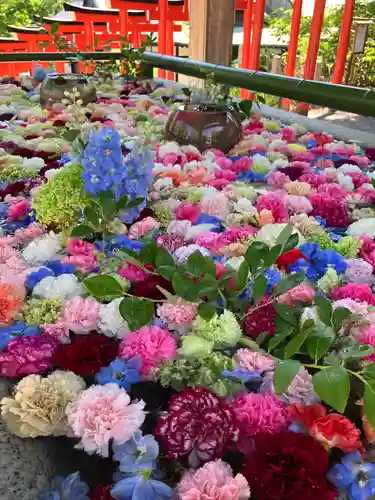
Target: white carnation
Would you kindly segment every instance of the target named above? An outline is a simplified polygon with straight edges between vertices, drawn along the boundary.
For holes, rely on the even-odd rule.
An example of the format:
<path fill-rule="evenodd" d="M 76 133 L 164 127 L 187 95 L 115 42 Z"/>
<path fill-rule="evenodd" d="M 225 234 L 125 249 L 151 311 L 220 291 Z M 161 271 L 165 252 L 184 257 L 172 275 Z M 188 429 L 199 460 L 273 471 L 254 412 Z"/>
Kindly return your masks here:
<path fill-rule="evenodd" d="M 81 296 L 84 292 L 84 286 L 74 274 L 63 274 L 57 277 L 50 276 L 43 279 L 34 287 L 32 294 L 34 296 L 53 299 L 59 299 L 64 302 L 69 299 L 75 296 Z"/>
<path fill-rule="evenodd" d="M 28 170 L 32 170 L 37 171 L 41 170 L 45 165 L 45 161 L 41 158 L 36 158 L 38 157 L 34 158 L 24 158 L 22 162 L 22 167 Z"/>
<path fill-rule="evenodd" d="M 52 260 L 56 259 L 58 253 L 62 248 L 60 235 L 51 232 L 47 234 L 30 242 L 24 249 L 22 253 L 22 256 L 25 261 L 31 265 L 36 265 L 44 263 L 45 261 Z"/>
<path fill-rule="evenodd" d="M 98 320 L 99 329 L 103 334 L 109 337 L 116 337 L 120 339 L 124 338 L 130 331 L 128 324 L 122 317 L 119 311 L 119 306 L 122 300 L 123 299 L 119 298 L 114 300 L 108 304 L 101 304 L 99 312 L 99 322 Z"/>
<path fill-rule="evenodd" d="M 350 164 L 344 164 L 337 169 L 338 171 L 339 172 L 345 174 L 351 172 L 356 172 L 360 173 L 362 172 L 360 168 L 356 165 Z"/>
<path fill-rule="evenodd" d="M 175 142 L 166 142 L 166 143 L 159 147 L 159 157 L 162 158 L 167 154 L 170 153 L 181 154 L 181 150 L 179 145 Z"/>
<path fill-rule="evenodd" d="M 347 234 L 351 236 L 356 236 L 366 235 L 372 237 L 370 238 L 375 238 L 375 218 L 365 218 L 357 221 L 353 223 L 349 226 L 347 230 Z"/>
<path fill-rule="evenodd" d="M 348 190 L 353 191 L 354 189 L 354 185 L 353 181 L 351 177 L 343 174 L 343 173 L 340 172 L 338 175 L 338 182 L 341 187 Z"/>
<path fill-rule="evenodd" d="M 240 213 L 245 213 L 243 214 L 249 213 L 256 212 L 256 208 L 252 205 L 251 201 L 246 198 L 242 197 L 241 196 L 235 204 L 234 202 L 234 211 Z"/>

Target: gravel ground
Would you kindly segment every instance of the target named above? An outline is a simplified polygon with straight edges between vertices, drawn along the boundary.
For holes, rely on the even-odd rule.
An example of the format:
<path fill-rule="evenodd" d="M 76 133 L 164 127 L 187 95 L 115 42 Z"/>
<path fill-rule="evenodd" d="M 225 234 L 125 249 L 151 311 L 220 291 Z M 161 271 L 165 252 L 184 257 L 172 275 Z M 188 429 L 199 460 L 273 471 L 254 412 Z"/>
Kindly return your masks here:
<path fill-rule="evenodd" d="M 314 109 L 309 112 L 308 116 L 311 118 L 317 118 L 326 121 L 328 121 L 334 124 L 352 128 L 356 130 L 375 134 L 375 117 L 367 117 L 346 112 L 340 111 L 331 110 L 327 108 L 321 109 Z"/>

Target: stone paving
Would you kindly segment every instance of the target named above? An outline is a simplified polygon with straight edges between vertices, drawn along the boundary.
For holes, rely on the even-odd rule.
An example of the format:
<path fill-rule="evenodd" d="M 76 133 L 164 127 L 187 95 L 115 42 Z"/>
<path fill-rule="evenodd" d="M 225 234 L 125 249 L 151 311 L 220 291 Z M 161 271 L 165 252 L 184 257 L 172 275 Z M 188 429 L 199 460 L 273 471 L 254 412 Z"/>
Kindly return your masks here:
<path fill-rule="evenodd" d="M 343 126 L 354 129 L 358 131 L 366 132 L 375 134 L 375 117 L 367 117 L 348 112 L 331 110 L 327 108 L 321 109 L 314 109 L 310 111 L 308 116 L 311 118 L 316 118 L 321 120 L 328 121 L 334 124 Z"/>

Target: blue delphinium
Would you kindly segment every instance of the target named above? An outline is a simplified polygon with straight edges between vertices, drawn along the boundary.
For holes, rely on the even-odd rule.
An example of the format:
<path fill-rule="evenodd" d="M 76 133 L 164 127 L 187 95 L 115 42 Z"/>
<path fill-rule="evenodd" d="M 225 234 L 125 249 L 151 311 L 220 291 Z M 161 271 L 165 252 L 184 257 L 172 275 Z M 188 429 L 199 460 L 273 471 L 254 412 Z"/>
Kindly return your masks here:
<path fill-rule="evenodd" d="M 138 474 L 121 480 L 115 484 L 110 493 L 117 500 L 170 500 L 172 497 L 172 489 L 164 483 L 150 478 L 151 474 L 150 470 L 141 470 Z"/>
<path fill-rule="evenodd" d="M 116 383 L 122 388 L 129 389 L 131 385 L 140 382 L 141 378 L 140 374 L 140 370 L 142 363 L 141 358 L 135 357 L 126 361 L 119 359 L 114 360 L 107 366 L 102 368 L 96 375 L 96 381 L 102 385 L 109 383 Z"/>
<path fill-rule="evenodd" d="M 332 467 L 327 476 L 330 482 L 340 489 L 345 490 L 350 500 L 363 500 L 370 499 L 375 493 L 375 464 L 364 461 L 358 451 L 355 452 L 342 458 L 341 464 L 337 464 Z"/>
<path fill-rule="evenodd" d="M 121 445 L 113 444 L 114 458 L 115 460 L 119 461 L 119 470 L 124 473 L 129 474 L 135 474 L 142 470 L 154 470 L 156 467 L 156 462 L 159 452 L 159 446 L 153 435 L 147 435 L 143 436 L 141 432 L 138 431 L 134 434 L 132 439 Z"/>
<path fill-rule="evenodd" d="M 271 268 L 267 270 L 266 270 L 264 274 L 267 280 L 267 285 L 266 294 L 268 295 L 272 292 L 273 287 L 279 283 L 281 278 L 281 273 L 275 269 Z"/>
<path fill-rule="evenodd" d="M 8 327 L 0 327 L 0 350 L 4 349 L 12 339 L 13 340 L 18 337 L 25 336 L 31 336 L 40 333 L 39 327 L 33 326 L 29 326 L 23 322 L 17 322 L 12 325 Z"/>
<path fill-rule="evenodd" d="M 81 481 L 79 473 L 75 473 L 71 474 L 65 478 L 58 477 L 54 479 L 49 489 L 39 494 L 38 499 L 36 500 L 89 500 L 89 487 L 85 482 Z"/>
<path fill-rule="evenodd" d="M 259 372 L 254 371 L 254 372 L 247 370 L 239 368 L 235 368 L 234 370 L 225 370 L 222 372 L 222 376 L 226 378 L 237 380 L 245 383 L 250 382 L 260 383 L 262 382 L 262 378 Z"/>

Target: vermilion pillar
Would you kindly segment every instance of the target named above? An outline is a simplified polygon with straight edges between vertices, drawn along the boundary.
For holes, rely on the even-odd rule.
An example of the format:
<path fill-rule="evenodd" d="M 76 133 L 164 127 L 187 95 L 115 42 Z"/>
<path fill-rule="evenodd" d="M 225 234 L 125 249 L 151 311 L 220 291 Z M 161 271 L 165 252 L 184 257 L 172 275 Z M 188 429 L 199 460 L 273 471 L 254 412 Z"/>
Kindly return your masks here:
<path fill-rule="evenodd" d="M 254 20 L 252 34 L 251 50 L 250 54 L 249 63 L 249 69 L 259 70 L 260 54 L 262 33 L 264 21 L 265 12 L 266 4 L 266 0 L 256 0 L 255 4 L 254 13 Z"/>
<path fill-rule="evenodd" d="M 340 84 L 342 83 L 345 71 L 346 60 L 350 41 L 350 36 L 353 19 L 355 4 L 355 0 L 346 0 L 345 5 L 343 18 L 341 27 L 340 36 L 333 77 L 332 78 L 332 83 L 336 84 Z"/>
<path fill-rule="evenodd" d="M 242 50 L 241 67 L 245 69 L 249 68 L 250 61 L 251 41 L 252 30 L 253 14 L 253 4 L 254 0 L 247 0 L 246 8 L 244 11 L 243 41 Z M 245 89 L 241 89 L 240 94 L 240 99 L 245 99 L 250 97 L 249 91 Z"/>
<path fill-rule="evenodd" d="M 324 18 L 324 13 L 326 4 L 326 0 L 315 0 L 315 4 L 313 16 L 311 25 L 309 42 L 305 66 L 304 71 L 304 78 L 312 80 L 314 78 L 320 41 Z"/>
<path fill-rule="evenodd" d="M 301 21 L 302 13 L 303 0 L 294 0 L 291 28 L 286 68 L 285 73 L 286 76 L 294 77 L 295 75 L 296 60 L 298 47 L 299 38 Z M 284 109 L 288 109 L 291 101 L 287 99 L 283 99 L 282 102 Z"/>
<path fill-rule="evenodd" d="M 159 20 L 158 43 L 158 52 L 162 54 L 166 54 L 167 48 L 167 20 L 168 4 L 168 0 L 159 0 Z M 166 70 L 159 70 L 157 75 L 161 78 L 166 78 Z"/>

